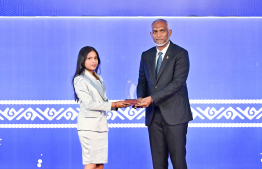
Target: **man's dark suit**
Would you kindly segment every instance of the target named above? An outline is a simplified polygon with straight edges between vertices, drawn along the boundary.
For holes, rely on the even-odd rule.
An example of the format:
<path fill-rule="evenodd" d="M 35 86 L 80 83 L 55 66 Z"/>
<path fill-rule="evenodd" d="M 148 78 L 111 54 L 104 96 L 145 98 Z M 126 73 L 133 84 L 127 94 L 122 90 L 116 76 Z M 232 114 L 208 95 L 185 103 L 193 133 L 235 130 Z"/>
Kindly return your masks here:
<path fill-rule="evenodd" d="M 188 52 L 184 49 L 174 44 L 170 40 L 170 44 L 163 59 L 157 78 L 156 76 L 156 55 L 157 51 L 155 47 L 143 52 L 140 64 L 138 84 L 137 89 L 137 98 L 151 96 L 153 101 L 146 109 L 146 125 L 149 126 L 149 134 L 151 147 L 151 151 L 153 159 L 154 168 L 162 168 L 160 167 L 156 167 L 155 160 L 167 155 L 160 154 L 158 150 L 161 147 L 156 147 L 155 143 L 158 139 L 158 135 L 168 142 L 167 148 L 171 158 L 172 163 L 180 163 L 174 156 L 180 156 L 185 158 L 185 150 L 187 126 L 188 122 L 192 119 L 192 114 L 190 108 L 186 82 L 189 70 L 189 63 Z M 161 125 L 165 126 L 169 126 L 172 131 L 175 125 L 177 131 L 167 133 L 164 132 L 156 133 L 154 127 L 151 127 L 153 121 L 157 117 Z M 177 151 L 171 153 L 170 147 L 175 147 L 177 150 L 176 139 L 181 136 L 175 134 L 181 130 L 184 130 L 182 134 L 183 136 L 183 144 L 184 148 L 181 152 Z M 173 167 L 176 168 L 186 168 L 186 164 L 176 165 L 181 167 Z M 170 134 L 173 135 L 171 140 L 165 136 Z M 185 125 L 181 128 L 179 129 L 180 125 Z M 154 144 L 151 143 L 153 139 Z M 164 157 L 165 160 L 167 157 Z"/>

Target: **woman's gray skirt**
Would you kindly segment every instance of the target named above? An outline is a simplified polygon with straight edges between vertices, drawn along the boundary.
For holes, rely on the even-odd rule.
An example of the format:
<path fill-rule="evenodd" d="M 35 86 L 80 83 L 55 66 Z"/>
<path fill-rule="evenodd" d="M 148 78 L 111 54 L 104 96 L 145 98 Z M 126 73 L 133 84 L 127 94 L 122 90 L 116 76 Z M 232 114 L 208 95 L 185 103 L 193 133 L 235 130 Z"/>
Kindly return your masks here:
<path fill-rule="evenodd" d="M 99 132 L 95 131 L 89 131 L 80 130 L 78 133 L 82 149 L 82 156 L 83 164 L 103 164 L 108 162 L 108 131 Z"/>

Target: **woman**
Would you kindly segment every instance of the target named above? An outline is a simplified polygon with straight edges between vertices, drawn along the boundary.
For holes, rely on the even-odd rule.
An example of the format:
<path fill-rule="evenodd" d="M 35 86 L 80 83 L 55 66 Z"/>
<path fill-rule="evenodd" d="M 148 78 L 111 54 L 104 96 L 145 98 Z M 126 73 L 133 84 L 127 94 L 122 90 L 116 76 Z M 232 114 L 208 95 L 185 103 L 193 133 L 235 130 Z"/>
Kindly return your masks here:
<path fill-rule="evenodd" d="M 97 51 L 92 47 L 86 46 L 81 49 L 78 56 L 77 66 L 73 81 L 74 92 L 75 100 L 80 102 L 80 111 L 79 111 L 77 128 L 80 141 L 82 148 L 82 152 L 83 164 L 85 165 L 84 169 L 103 169 L 104 165 L 108 160 L 108 127 L 107 120 L 106 111 L 117 110 L 117 108 L 128 107 L 130 104 L 123 101 L 112 102 L 108 102 L 106 95 L 106 88 L 102 78 L 97 73 L 100 63 L 100 59 Z"/>

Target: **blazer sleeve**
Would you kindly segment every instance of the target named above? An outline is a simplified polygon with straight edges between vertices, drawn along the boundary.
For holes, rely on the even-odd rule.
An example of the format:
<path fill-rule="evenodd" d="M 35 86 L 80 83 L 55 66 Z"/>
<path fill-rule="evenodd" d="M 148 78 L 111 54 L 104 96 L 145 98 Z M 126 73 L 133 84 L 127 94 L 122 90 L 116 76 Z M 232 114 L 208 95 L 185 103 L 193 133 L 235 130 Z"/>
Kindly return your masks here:
<path fill-rule="evenodd" d="M 143 58 L 143 56 L 144 52 L 141 57 L 140 63 L 139 74 L 137 89 L 137 96 L 138 98 L 142 97 L 143 98 L 148 96 L 148 92 L 147 94 L 148 89 L 147 86 L 148 88 L 147 79 L 145 73 L 144 63 Z"/>
<path fill-rule="evenodd" d="M 163 100 L 164 100 L 179 92 L 186 84 L 187 76 L 188 78 L 189 68 L 189 60 L 188 53 L 186 50 L 182 50 L 178 55 L 174 66 L 175 68 L 172 81 L 165 87 L 161 90 L 157 92 L 152 94 L 151 96 L 154 101 L 155 106 L 156 105 Z"/>
<path fill-rule="evenodd" d="M 88 86 L 84 80 L 84 79 L 78 76 L 74 80 L 74 85 L 75 91 L 83 106 L 88 110 L 105 111 L 111 111 L 111 107 L 112 103 L 111 102 L 99 101 L 95 101 L 89 91 L 90 89 L 89 90 Z"/>

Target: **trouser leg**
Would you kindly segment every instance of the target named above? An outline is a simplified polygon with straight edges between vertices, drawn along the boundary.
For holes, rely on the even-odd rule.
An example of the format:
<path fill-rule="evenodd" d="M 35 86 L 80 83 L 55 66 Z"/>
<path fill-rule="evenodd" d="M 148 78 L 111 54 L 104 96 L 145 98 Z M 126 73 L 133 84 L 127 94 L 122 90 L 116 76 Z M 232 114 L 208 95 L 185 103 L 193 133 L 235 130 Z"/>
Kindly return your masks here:
<path fill-rule="evenodd" d="M 162 122 L 162 116 L 160 113 L 156 113 L 153 118 L 152 121 L 152 122 L 148 128 L 150 143 L 151 152 L 153 163 L 153 168 L 156 169 L 168 169 L 168 149 L 166 141 L 163 127 Z"/>
<path fill-rule="evenodd" d="M 186 123 L 175 125 L 169 125 L 166 123 L 165 122 L 164 129 L 165 137 L 167 142 L 168 150 L 172 164 L 174 169 L 187 169 L 186 156 L 186 137 L 188 125 L 188 123 Z"/>

